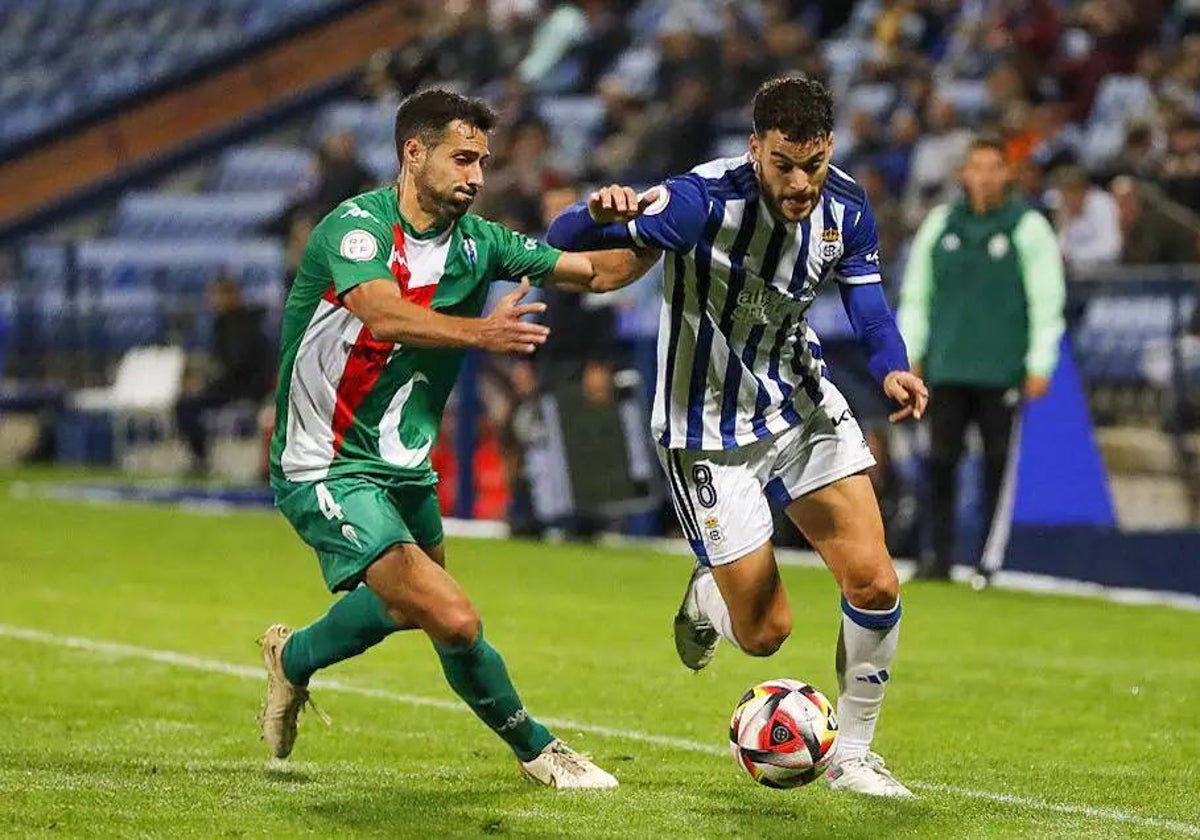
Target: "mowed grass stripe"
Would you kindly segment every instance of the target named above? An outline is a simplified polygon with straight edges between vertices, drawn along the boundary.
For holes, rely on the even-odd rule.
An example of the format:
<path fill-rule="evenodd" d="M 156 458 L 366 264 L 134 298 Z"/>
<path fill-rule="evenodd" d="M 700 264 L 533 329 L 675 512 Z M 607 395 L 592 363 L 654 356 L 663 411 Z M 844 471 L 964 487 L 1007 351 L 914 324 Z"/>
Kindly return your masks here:
<path fill-rule="evenodd" d="M 151 661 L 175 667 L 245 679 L 259 680 L 263 679 L 263 669 L 174 651 L 160 650 L 75 636 L 61 635 L 30 628 L 0 624 L 0 637 L 77 650 L 111 657 Z M 1200 825 L 1154 816 L 1148 816 L 1112 809 L 1053 802 L 1035 798 L 926 782 L 908 782 L 911 787 L 928 792 L 979 800 L 1032 810 L 1160 829 L 1189 837 L 1200 837 Z M 725 756 L 726 750 L 713 744 L 560 718 L 541 717 L 551 727 L 573 730 L 587 734 L 716 756 Z M 313 679 L 312 688 L 361 696 L 418 707 L 431 708 L 465 714 L 470 710 L 462 703 L 350 684 L 340 680 Z"/>

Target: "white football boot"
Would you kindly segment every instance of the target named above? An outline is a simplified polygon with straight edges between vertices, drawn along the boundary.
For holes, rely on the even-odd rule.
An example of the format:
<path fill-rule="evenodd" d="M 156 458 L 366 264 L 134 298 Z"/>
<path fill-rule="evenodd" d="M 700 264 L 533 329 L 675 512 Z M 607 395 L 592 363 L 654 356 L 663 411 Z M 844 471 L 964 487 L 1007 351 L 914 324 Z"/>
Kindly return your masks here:
<path fill-rule="evenodd" d="M 894 777 L 892 773 L 886 768 L 884 760 L 877 753 L 869 752 L 862 756 L 851 757 L 840 761 L 835 758 L 828 770 L 826 776 L 829 788 L 836 791 L 847 791 L 871 796 L 901 798 L 916 798 L 912 792 Z"/>
<path fill-rule="evenodd" d="M 676 649 L 681 662 L 691 670 L 698 671 L 707 666 L 715 655 L 720 639 L 720 635 L 700 609 L 695 592 L 695 585 L 702 575 L 711 573 L 706 569 L 697 565 L 690 579 L 681 605 L 674 619 L 674 634 Z"/>
<path fill-rule="evenodd" d="M 530 761 L 520 763 L 524 775 L 540 784 L 562 790 L 611 789 L 618 787 L 617 779 L 593 763 L 588 756 L 574 751 L 560 740 L 555 739 L 536 757 Z"/>
<path fill-rule="evenodd" d="M 305 705 L 309 705 L 322 721 L 327 725 L 331 722 L 328 716 L 312 702 L 307 687 L 293 684 L 287 678 L 283 670 L 282 655 L 285 645 L 293 630 L 281 624 L 275 624 L 268 628 L 257 640 L 260 647 L 268 677 L 266 696 L 259 718 L 262 739 L 267 743 L 273 757 L 281 759 L 287 757 L 292 751 L 297 735 L 299 714 Z"/>

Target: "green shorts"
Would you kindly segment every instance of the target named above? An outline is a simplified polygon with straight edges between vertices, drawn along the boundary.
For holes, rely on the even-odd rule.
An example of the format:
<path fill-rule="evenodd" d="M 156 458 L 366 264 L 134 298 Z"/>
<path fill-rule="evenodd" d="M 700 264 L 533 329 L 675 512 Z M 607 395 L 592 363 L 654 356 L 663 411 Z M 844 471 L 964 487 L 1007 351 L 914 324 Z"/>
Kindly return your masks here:
<path fill-rule="evenodd" d="M 352 476 L 302 483 L 279 482 L 274 485 L 276 505 L 304 541 L 316 551 L 326 585 L 332 591 L 353 589 L 363 578 L 368 566 L 390 547 L 402 543 L 413 543 L 425 549 L 440 545 L 444 537 L 436 486 L 411 484 L 390 486 L 364 476 Z"/>

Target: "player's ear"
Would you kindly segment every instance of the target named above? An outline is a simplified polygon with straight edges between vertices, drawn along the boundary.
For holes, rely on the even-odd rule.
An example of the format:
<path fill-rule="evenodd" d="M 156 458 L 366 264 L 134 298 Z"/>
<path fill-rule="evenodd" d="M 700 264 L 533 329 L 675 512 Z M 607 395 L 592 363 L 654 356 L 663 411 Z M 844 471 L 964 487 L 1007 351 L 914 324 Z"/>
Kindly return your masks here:
<path fill-rule="evenodd" d="M 748 145 L 750 157 L 754 164 L 755 170 L 758 171 L 761 165 L 761 144 L 760 139 L 756 133 L 752 131 L 749 136 Z"/>
<path fill-rule="evenodd" d="M 411 137 L 405 141 L 403 148 L 404 154 L 403 164 L 419 167 L 424 161 L 426 150 L 424 145 L 419 138 Z"/>

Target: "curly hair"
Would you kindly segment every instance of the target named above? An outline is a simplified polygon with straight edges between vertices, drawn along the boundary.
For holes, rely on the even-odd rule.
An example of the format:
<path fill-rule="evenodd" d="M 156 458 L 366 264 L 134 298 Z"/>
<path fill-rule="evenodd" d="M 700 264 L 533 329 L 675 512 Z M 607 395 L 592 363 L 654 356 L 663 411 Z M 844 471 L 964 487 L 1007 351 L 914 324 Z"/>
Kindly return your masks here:
<path fill-rule="evenodd" d="M 773 129 L 779 130 L 789 142 L 803 143 L 830 135 L 833 130 L 833 99 L 827 88 L 817 80 L 796 76 L 776 78 L 766 81 L 758 88 L 753 101 L 753 130 L 760 137 Z"/>

